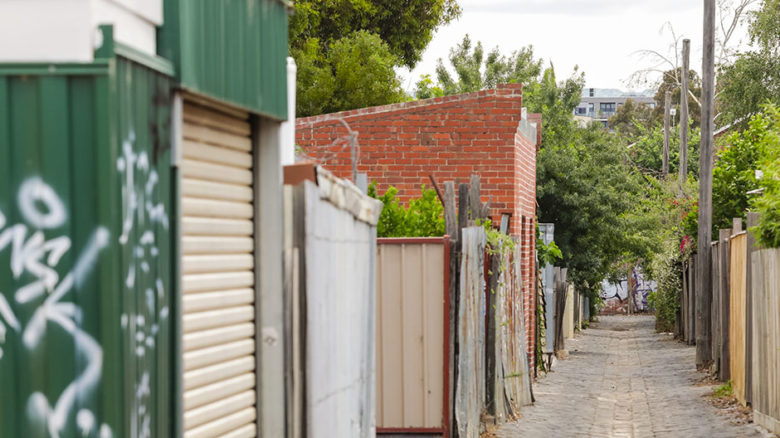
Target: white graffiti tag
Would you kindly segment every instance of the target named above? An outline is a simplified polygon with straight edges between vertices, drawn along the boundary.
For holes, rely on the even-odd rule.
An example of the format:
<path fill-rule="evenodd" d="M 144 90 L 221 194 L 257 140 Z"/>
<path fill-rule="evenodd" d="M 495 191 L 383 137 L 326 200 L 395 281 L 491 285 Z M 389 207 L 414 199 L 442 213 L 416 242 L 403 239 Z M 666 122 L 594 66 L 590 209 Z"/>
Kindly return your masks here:
<path fill-rule="evenodd" d="M 109 233 L 104 227 L 98 227 L 78 256 L 71 270 L 61 280 L 56 268 L 63 257 L 71 248 L 71 239 L 65 235 L 47 239 L 43 230 L 51 231 L 65 225 L 67 214 L 63 204 L 53 189 L 36 176 L 26 180 L 20 187 L 16 200 L 24 222 L 6 227 L 6 217 L 0 211 L 0 252 L 11 247 L 10 270 L 15 280 L 19 281 L 26 272 L 33 280 L 17 289 L 13 296 L 17 306 L 37 304 L 26 324 L 20 324 L 7 298 L 0 292 L 0 344 L 5 343 L 7 331 L 6 325 L 21 335 L 22 345 L 31 352 L 36 349 L 46 334 L 48 323 L 56 324 L 73 338 L 79 361 L 86 364 L 83 371 L 63 390 L 52 407 L 47 396 L 40 392 L 31 393 L 27 405 L 28 419 L 44 424 L 50 436 L 59 437 L 70 416 L 75 414 L 77 425 L 85 436 L 95 430 L 94 412 L 84 409 L 73 413 L 76 402 L 89 396 L 101 380 L 103 353 L 98 341 L 80 328 L 81 310 L 75 303 L 64 300 L 66 296 L 75 286 L 80 289 L 95 266 L 99 253 L 109 242 Z M 110 428 L 105 424 L 100 427 L 101 434 L 110 433 Z M 28 237 L 28 226 L 37 230 Z"/>
<path fill-rule="evenodd" d="M 147 153 L 143 151 L 136 153 L 134 149 L 135 135 L 131 132 L 123 145 L 122 155 L 117 161 L 117 169 L 123 177 L 122 197 L 123 201 L 123 223 L 122 234 L 118 239 L 121 246 L 131 249 L 125 275 L 125 293 L 141 297 L 133 302 L 142 303 L 135 313 L 123 314 L 121 320 L 122 328 L 129 331 L 129 338 L 138 362 L 140 377 L 135 383 L 135 396 L 132 409 L 129 436 L 136 438 L 147 438 L 151 436 L 151 392 L 150 381 L 153 371 L 143 359 L 147 354 L 155 349 L 161 321 L 167 319 L 168 313 L 164 283 L 154 268 L 160 253 L 155 232 L 167 230 L 169 226 L 168 217 L 163 203 L 155 203 L 155 193 L 159 180 L 158 173 L 151 166 Z M 154 287 L 141 287 L 147 284 Z"/>

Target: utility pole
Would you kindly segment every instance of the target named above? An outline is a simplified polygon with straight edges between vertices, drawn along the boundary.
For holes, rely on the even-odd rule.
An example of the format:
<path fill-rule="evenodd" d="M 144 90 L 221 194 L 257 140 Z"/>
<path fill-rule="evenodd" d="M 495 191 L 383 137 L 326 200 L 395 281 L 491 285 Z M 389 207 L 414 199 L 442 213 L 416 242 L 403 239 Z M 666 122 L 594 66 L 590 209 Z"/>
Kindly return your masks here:
<path fill-rule="evenodd" d="M 712 263 L 711 241 L 712 215 L 713 142 L 714 124 L 714 46 L 715 0 L 704 0 L 702 86 L 702 121 L 700 155 L 700 177 L 698 223 L 697 290 L 696 302 L 697 322 L 696 363 L 699 368 L 708 368 L 712 360 L 711 349 Z"/>
<path fill-rule="evenodd" d="M 680 195 L 684 195 L 684 188 L 687 178 L 687 163 L 688 159 L 687 155 L 688 131 L 688 123 L 689 111 L 688 104 L 689 82 L 690 58 L 690 39 L 683 39 L 683 51 L 682 56 L 683 60 L 681 97 L 680 106 L 680 158 L 679 175 Z"/>
<path fill-rule="evenodd" d="M 670 123 L 671 101 L 671 92 L 666 90 L 665 97 L 664 124 L 664 132 L 663 155 L 662 174 L 665 179 L 669 174 L 669 163 L 670 141 Z"/>

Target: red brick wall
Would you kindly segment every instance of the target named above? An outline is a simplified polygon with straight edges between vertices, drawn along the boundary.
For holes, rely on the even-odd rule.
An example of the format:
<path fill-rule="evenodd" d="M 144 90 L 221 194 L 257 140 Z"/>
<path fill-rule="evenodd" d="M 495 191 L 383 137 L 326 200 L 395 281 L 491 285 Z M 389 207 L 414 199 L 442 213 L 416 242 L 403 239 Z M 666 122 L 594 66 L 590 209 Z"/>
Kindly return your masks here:
<path fill-rule="evenodd" d="M 502 213 L 511 213 L 510 233 L 523 239 L 522 269 L 525 288 L 526 329 L 529 337 L 528 349 L 532 354 L 535 329 L 533 295 L 535 241 L 534 236 L 537 139 L 527 139 L 519 130 L 522 114 L 522 85 L 507 84 L 492 90 L 350 111 L 298 119 L 296 125 L 296 142 L 306 155 L 320 163 L 340 177 L 352 178 L 352 163 L 347 130 L 342 120 L 356 133 L 359 150 L 357 165 L 358 172 L 367 174 L 369 182 L 376 181 L 379 193 L 384 193 L 391 184 L 398 189 L 398 198 L 402 202 L 419 197 L 421 185 L 431 186 L 429 176 L 433 174 L 441 188 L 445 181 L 459 180 L 466 183 L 472 174 L 480 174 L 483 202 L 491 201 L 491 214 L 494 224 L 499 225 Z M 529 115 L 530 121 L 538 123 L 541 132 L 540 116 Z"/>

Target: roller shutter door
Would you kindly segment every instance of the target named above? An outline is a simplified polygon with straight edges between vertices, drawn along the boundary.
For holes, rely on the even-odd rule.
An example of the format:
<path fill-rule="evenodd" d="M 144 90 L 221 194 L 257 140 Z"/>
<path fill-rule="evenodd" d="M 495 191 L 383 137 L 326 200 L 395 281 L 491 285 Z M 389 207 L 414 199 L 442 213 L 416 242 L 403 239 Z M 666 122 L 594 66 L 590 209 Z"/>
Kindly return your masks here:
<path fill-rule="evenodd" d="M 181 181 L 182 310 L 184 436 L 188 438 L 215 437 L 255 437 L 257 433 L 255 422 L 257 416 L 255 360 L 254 255 L 253 161 L 250 126 L 247 113 L 185 100 L 183 111 Z"/>

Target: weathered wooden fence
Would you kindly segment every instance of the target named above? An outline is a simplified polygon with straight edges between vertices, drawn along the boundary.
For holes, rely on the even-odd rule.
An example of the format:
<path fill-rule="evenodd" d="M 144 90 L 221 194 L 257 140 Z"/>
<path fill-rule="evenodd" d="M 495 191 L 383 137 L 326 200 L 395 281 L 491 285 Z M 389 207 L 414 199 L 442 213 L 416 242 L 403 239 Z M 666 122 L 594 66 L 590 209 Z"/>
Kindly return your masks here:
<path fill-rule="evenodd" d="M 479 199 L 479 178 L 474 177 L 470 185 L 459 185 L 459 214 L 455 214 L 456 200 L 453 182 L 444 183 L 445 219 L 448 235 L 441 238 L 378 239 L 376 320 L 376 379 L 377 433 L 391 435 L 406 434 L 478 438 L 486 423 L 498 424 L 517 416 L 521 406 L 531 403 L 531 380 L 527 349 L 525 295 L 521 259 L 528 248 L 505 236 L 489 248 L 486 228 L 474 224 L 485 217 L 489 209 Z"/>
<path fill-rule="evenodd" d="M 377 331 L 376 338 L 377 382 L 377 433 L 428 433 L 448 436 L 449 418 L 449 350 L 450 304 L 449 289 L 450 237 L 442 238 L 404 238 L 378 239 L 377 276 Z"/>
<path fill-rule="evenodd" d="M 683 262 L 683 277 L 682 286 L 681 309 L 679 316 L 681 320 L 680 324 L 682 333 L 682 338 L 689 346 L 695 343 L 696 302 L 695 298 L 696 294 L 695 276 L 696 260 L 696 254 L 693 254 L 689 259 Z"/>
<path fill-rule="evenodd" d="M 713 270 L 711 320 L 713 366 L 712 371 L 722 381 L 731 380 L 736 398 L 743 404 L 753 404 L 755 422 L 776 433 L 780 433 L 780 249 L 755 249 L 755 238 L 749 230 L 743 233 L 740 219 L 735 219 L 733 229 L 719 231 L 719 241 L 712 244 L 712 266 Z M 690 344 L 695 343 L 697 327 L 694 322 L 697 287 L 694 280 L 696 261 L 695 256 L 683 266 L 682 310 L 678 315 L 681 321 L 683 339 Z M 748 214 L 748 225 L 753 227 L 758 217 Z"/>
<path fill-rule="evenodd" d="M 458 437 L 475 438 L 480 435 L 481 416 L 485 400 L 485 347 L 484 342 L 486 315 L 484 268 L 487 239 L 484 229 L 477 227 L 463 228 L 461 240 L 462 254 L 460 274 L 460 288 L 458 295 L 459 310 L 457 320 L 458 353 L 456 363 L 455 412 Z"/>
<path fill-rule="evenodd" d="M 755 422 L 775 433 L 780 433 L 780 248 L 758 250 L 752 254 L 752 335 L 751 343 L 753 352 L 752 357 L 752 402 Z"/>
<path fill-rule="evenodd" d="M 486 339 L 494 339 L 494 349 L 487 348 L 487 394 L 492 395 L 486 401 L 488 414 L 494 416 L 496 422 L 500 423 L 519 415 L 520 407 L 531 403 L 529 362 L 526 351 L 526 333 L 523 303 L 523 286 L 520 263 L 521 249 L 518 245 L 512 246 L 505 242 L 498 248 L 491 248 L 491 267 L 488 277 L 487 309 L 488 323 L 492 319 L 495 324 L 486 324 L 489 330 L 486 334 Z"/>
<path fill-rule="evenodd" d="M 565 304 L 563 319 L 563 334 L 566 340 L 574 337 L 575 319 L 576 312 L 575 311 L 575 290 L 573 285 L 567 284 Z"/>

